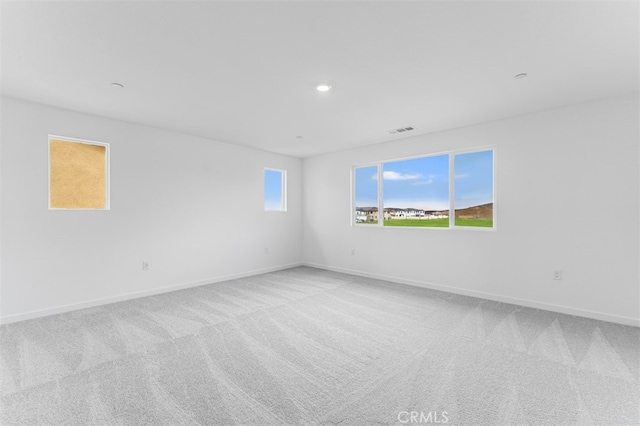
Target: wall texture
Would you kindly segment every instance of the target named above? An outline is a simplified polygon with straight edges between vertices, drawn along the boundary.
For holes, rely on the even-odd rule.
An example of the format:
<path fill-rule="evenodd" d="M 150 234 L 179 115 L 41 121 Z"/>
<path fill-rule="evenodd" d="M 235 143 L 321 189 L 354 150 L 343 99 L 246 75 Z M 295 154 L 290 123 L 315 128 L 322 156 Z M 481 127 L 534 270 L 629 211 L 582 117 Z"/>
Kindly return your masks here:
<path fill-rule="evenodd" d="M 303 163 L 303 207 L 305 212 L 303 226 L 304 261 L 311 265 L 461 293 L 630 324 L 639 325 L 639 258 L 639 122 L 638 95 L 606 99 L 433 134 L 409 138 L 358 149 L 305 159 Z M 487 145 L 496 146 L 497 190 L 497 226 L 496 231 L 350 227 L 350 167 L 356 164 Z M 552 270 L 563 270 L 563 281 L 553 281 Z"/>
<path fill-rule="evenodd" d="M 1 161 L 1 293 L 0 318 L 6 322 L 193 285 L 295 265 L 301 261 L 301 160 L 199 138 L 7 98 L 2 98 Z M 107 211 L 48 211 L 48 134 L 111 143 L 111 209 Z M 288 170 L 288 212 L 263 212 L 263 170 L 264 166 Z M 150 262 L 150 271 L 142 271 L 142 260 Z"/>

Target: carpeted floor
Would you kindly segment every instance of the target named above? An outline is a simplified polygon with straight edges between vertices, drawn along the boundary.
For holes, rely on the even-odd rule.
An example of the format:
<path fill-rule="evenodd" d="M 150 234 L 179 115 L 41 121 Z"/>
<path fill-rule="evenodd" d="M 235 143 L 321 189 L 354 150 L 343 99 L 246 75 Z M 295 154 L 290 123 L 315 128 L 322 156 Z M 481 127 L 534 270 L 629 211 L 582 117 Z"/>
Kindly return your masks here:
<path fill-rule="evenodd" d="M 320 270 L 303 267 L 2 326 L 0 335 L 2 399 L 0 425 L 353 425 L 424 424 L 475 425 L 639 425 L 640 329 L 630 327 Z"/>

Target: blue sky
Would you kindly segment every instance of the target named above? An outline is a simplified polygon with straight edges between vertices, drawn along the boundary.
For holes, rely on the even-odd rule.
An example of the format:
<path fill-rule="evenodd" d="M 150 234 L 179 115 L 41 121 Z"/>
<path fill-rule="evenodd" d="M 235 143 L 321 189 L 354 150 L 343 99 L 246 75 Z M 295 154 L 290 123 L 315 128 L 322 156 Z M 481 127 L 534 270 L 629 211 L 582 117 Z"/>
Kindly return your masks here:
<path fill-rule="evenodd" d="M 454 201 L 456 209 L 464 208 L 493 202 L 493 151 L 483 151 L 464 154 L 459 154 L 454 157 L 455 181 L 455 197 Z"/>
<path fill-rule="evenodd" d="M 447 154 L 437 156 L 418 158 L 385 163 L 383 167 L 384 185 L 384 207 L 407 208 L 418 208 L 428 210 L 449 210 L 449 159 Z"/>
<path fill-rule="evenodd" d="M 283 177 L 282 172 L 271 170 L 265 170 L 264 179 L 265 177 L 265 197 L 264 204 L 265 210 L 283 210 L 283 196 L 282 192 L 283 186 L 282 181 Z"/>
<path fill-rule="evenodd" d="M 418 208 L 428 210 L 449 210 L 449 155 L 443 155 L 388 162 L 383 164 L 384 194 L 384 207 L 407 208 Z M 455 208 L 463 208 L 486 203 L 493 202 L 493 165 L 492 150 L 472 153 L 454 155 L 455 171 Z M 356 182 L 356 206 L 361 207 L 377 206 L 377 166 L 356 168 L 355 176 Z"/>
<path fill-rule="evenodd" d="M 377 166 L 372 166 L 368 167 L 364 167 L 356 168 L 355 173 L 356 197 L 356 207 L 373 207 L 378 205 L 377 197 L 378 195 Z"/>

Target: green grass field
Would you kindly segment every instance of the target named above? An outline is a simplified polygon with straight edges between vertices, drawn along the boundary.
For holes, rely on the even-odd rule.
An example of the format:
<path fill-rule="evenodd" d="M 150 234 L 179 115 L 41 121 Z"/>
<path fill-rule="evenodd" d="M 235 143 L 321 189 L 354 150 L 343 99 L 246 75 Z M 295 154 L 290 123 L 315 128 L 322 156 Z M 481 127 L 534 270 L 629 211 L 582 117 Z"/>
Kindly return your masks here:
<path fill-rule="evenodd" d="M 493 219 L 485 219 L 480 218 L 476 219 L 455 219 L 455 226 L 462 226 L 483 227 L 489 227 L 489 228 L 493 227 Z"/>
<path fill-rule="evenodd" d="M 449 221 L 448 217 L 443 219 L 422 220 L 420 219 L 402 219 L 384 220 L 384 226 L 409 227 L 449 227 Z M 455 224 L 457 226 L 482 227 L 492 227 L 494 222 L 490 219 L 456 219 Z"/>
<path fill-rule="evenodd" d="M 433 219 L 429 220 L 413 219 L 400 219 L 384 220 L 384 226 L 411 227 L 449 227 L 449 221 L 447 217 L 443 219 Z"/>

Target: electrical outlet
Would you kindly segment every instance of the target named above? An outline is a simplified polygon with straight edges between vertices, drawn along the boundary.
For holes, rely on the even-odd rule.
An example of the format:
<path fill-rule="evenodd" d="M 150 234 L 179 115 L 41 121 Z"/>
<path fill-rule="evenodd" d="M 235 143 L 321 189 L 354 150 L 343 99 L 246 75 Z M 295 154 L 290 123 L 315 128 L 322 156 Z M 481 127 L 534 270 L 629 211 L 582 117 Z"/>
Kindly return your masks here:
<path fill-rule="evenodd" d="M 562 272 L 561 270 L 554 270 L 553 273 L 553 279 L 556 280 L 561 280 L 563 279 Z"/>
<path fill-rule="evenodd" d="M 355 248 L 352 248 L 351 251 L 351 255 L 355 255 L 356 253 L 356 252 Z"/>
<path fill-rule="evenodd" d="M 142 270 L 144 271 L 148 271 L 150 268 L 149 262 L 147 261 L 143 261 L 142 264 Z"/>

